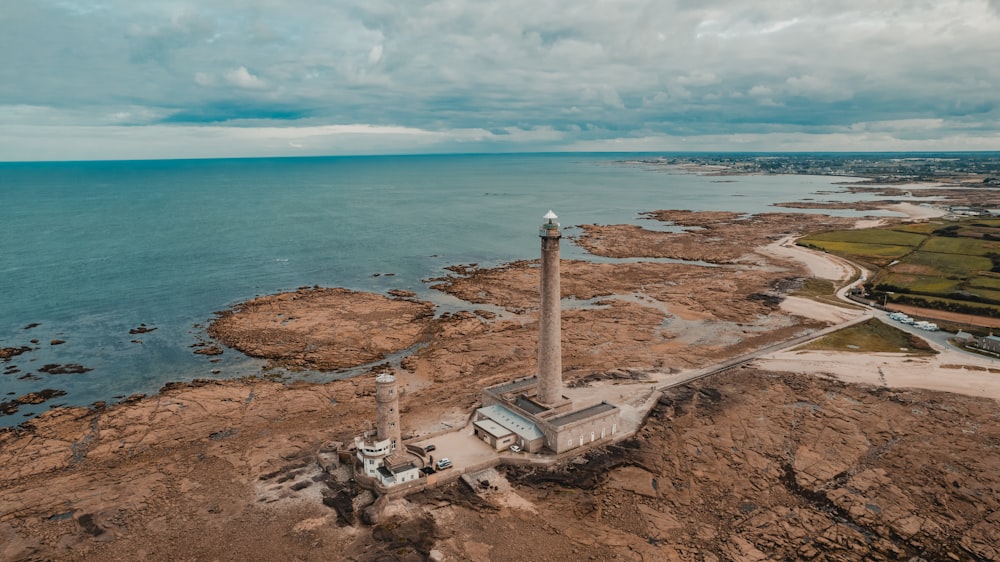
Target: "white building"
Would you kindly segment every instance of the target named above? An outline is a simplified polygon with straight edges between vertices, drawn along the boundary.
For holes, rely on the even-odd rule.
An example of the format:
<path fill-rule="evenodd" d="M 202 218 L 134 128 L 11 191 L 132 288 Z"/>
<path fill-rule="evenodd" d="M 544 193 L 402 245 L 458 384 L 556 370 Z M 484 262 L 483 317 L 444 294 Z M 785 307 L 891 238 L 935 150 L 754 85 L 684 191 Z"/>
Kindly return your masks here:
<path fill-rule="evenodd" d="M 364 435 L 355 437 L 356 456 L 362 467 L 364 475 L 378 479 L 378 468 L 382 466 L 383 462 L 392 452 L 392 443 L 391 439 L 378 440 L 374 435 Z"/>

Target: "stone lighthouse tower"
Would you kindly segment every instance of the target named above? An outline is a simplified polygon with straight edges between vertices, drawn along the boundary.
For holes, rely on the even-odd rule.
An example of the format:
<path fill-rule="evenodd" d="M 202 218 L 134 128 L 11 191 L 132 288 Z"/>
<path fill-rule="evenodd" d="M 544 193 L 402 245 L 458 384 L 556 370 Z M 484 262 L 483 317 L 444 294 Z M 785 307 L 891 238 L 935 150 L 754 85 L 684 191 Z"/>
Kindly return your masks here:
<path fill-rule="evenodd" d="M 546 405 L 553 405 L 562 401 L 561 326 L 560 259 L 559 251 L 561 234 L 557 216 L 550 210 L 546 214 L 539 233 L 541 240 L 541 297 L 539 327 L 539 340 L 537 400 Z"/>
<path fill-rule="evenodd" d="M 399 405 L 399 400 L 395 376 L 389 373 L 382 373 L 375 378 L 376 388 L 376 437 L 377 441 L 391 440 L 390 451 L 396 450 L 401 443 L 401 435 Z"/>

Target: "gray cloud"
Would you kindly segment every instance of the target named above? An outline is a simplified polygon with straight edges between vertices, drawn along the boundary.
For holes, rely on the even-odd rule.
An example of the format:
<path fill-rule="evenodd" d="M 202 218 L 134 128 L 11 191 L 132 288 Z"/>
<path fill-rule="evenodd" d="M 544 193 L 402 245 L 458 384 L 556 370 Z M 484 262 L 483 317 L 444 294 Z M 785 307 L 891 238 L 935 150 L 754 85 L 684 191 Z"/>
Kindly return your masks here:
<path fill-rule="evenodd" d="M 661 146 L 665 149 L 717 143 L 719 151 L 749 144 L 787 148 L 791 140 L 839 149 L 851 138 L 870 148 L 919 145 L 926 149 L 999 149 L 1000 115 L 995 101 L 1000 81 L 1000 1 L 956 0 L 934 2 L 845 0 L 817 3 L 777 0 L 752 6 L 734 0 L 585 2 L 359 1 L 256 0 L 240 3 L 212 0 L 196 2 L 107 0 L 100 2 L 38 0 L 7 5 L 0 27 L 0 160 L 73 157 L 85 141 L 88 155 L 107 145 L 106 157 L 115 158 L 122 147 L 107 141 L 121 127 L 148 127 L 162 140 L 148 156 L 171 156 L 197 145 L 212 157 L 212 147 L 190 142 L 191 136 L 232 126 L 247 152 L 405 151 L 573 149 L 588 146 Z M 44 155 L 37 155 L 11 135 L 14 130 L 54 136 Z M 246 129 L 283 127 L 298 140 L 256 144 Z M 371 125 L 347 142 L 344 131 L 316 126 Z M 399 128 L 427 134 L 398 134 Z M 725 135 L 752 135 L 736 141 Z"/>

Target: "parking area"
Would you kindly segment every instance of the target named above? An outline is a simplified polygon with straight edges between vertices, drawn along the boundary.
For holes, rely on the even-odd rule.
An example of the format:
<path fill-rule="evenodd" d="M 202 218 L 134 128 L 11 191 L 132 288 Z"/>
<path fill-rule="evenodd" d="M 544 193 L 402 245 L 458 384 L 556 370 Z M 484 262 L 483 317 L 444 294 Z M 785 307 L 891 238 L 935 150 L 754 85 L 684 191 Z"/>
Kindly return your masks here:
<path fill-rule="evenodd" d="M 435 463 L 442 458 L 450 459 L 454 468 L 461 469 L 472 466 L 478 466 L 498 458 L 497 453 L 490 446 L 479 439 L 475 435 L 471 424 L 461 430 L 414 442 L 408 444 L 426 448 L 429 445 L 434 444 L 434 450 L 427 453 L 424 458 L 430 466 L 432 457 Z"/>

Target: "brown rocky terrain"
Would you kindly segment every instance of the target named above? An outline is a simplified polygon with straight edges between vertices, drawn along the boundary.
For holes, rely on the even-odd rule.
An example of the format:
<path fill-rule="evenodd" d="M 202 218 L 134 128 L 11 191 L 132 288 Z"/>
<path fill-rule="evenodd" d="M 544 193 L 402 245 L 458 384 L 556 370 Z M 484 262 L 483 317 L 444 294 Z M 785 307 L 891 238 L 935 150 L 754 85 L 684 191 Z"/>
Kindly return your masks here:
<path fill-rule="evenodd" d="M 221 312 L 208 329 L 209 334 L 223 343 L 248 355 L 270 359 L 276 364 L 295 369 L 335 370 L 364 364 L 409 347 L 423 340 L 433 313 L 431 304 L 342 289 L 341 288 L 300 288 L 295 292 L 259 297 L 237 305 L 233 310 Z"/>
<path fill-rule="evenodd" d="M 953 177 L 942 176 L 932 181 L 913 182 L 904 178 L 873 178 L 860 182 L 843 184 L 846 192 L 900 198 L 895 199 L 856 201 L 851 202 L 839 201 L 819 201 L 807 200 L 776 203 L 775 207 L 802 209 L 846 209 L 858 211 L 870 211 L 878 209 L 890 209 L 901 204 L 919 203 L 921 199 L 941 207 L 948 205 L 992 208 L 996 205 L 998 193 L 995 183 L 984 183 L 985 177 L 977 174 L 971 174 L 967 176 Z M 897 186 L 892 183 L 903 184 Z"/>
<path fill-rule="evenodd" d="M 57 408 L 17 429 L 0 432 L 0 560 L 69 559 L 150 560 L 424 560 L 432 557 L 459 560 L 681 559 L 899 559 L 917 554 L 971 560 L 996 559 L 998 452 L 996 402 L 955 395 L 848 385 L 829 380 L 740 369 L 668 393 L 635 439 L 590 458 L 580 457 L 554 472 L 511 470 L 512 488 L 501 478 L 474 490 L 457 484 L 394 503 L 378 525 L 365 525 L 361 512 L 371 499 L 316 464 L 316 454 L 329 440 L 350 441 L 373 416 L 373 376 L 315 384 L 247 380 L 169 385 L 156 395 L 95 409 Z M 562 266 L 564 367 L 567 379 L 585 381 L 611 371 L 665 371 L 703 366 L 805 331 L 815 324 L 784 312 L 777 305 L 805 274 L 800 265 L 751 250 L 759 244 L 847 219 L 819 219 L 779 213 L 752 217 L 665 211 L 650 216 L 695 228 L 680 234 L 639 230 L 629 226 L 587 227 L 579 242 L 597 255 L 628 257 L 680 257 L 717 264 L 712 267 L 659 261 L 607 263 L 565 261 Z M 430 304 L 336 289 L 310 289 L 252 300 L 217 319 L 212 332 L 227 344 L 290 367 L 335 369 L 382 361 L 387 355 L 423 342 L 396 371 L 404 389 L 401 404 L 404 437 L 464 422 L 482 386 L 533 372 L 536 342 L 537 262 L 519 262 L 496 268 L 456 267 L 436 287 L 471 303 L 471 311 L 431 317 Z"/>
<path fill-rule="evenodd" d="M 636 438 L 552 470 L 509 467 L 506 474 L 528 506 L 513 509 L 496 500 L 484 507 L 451 506 L 447 517 L 436 515 L 451 536 L 471 541 L 450 540 L 439 546 L 457 559 L 521 561 L 526 550 L 536 559 L 707 560 L 904 560 L 919 556 L 928 560 L 996 560 L 1000 555 L 1000 431 L 996 423 L 997 403 L 992 400 L 925 391 L 895 390 L 794 375 L 739 369 L 666 393 Z M 531 547 L 517 548 L 521 537 L 536 537 Z"/>
<path fill-rule="evenodd" d="M 822 230 L 853 227 L 857 219 L 798 213 L 768 213 L 749 215 L 743 213 L 715 211 L 701 212 L 678 210 L 662 210 L 643 214 L 648 218 L 686 228 L 683 232 L 667 236 L 661 232 L 628 225 L 601 226 L 583 225 L 584 234 L 577 243 L 595 255 L 620 258 L 633 257 L 667 258 L 715 263 L 759 262 L 753 249 L 792 234 Z"/>

